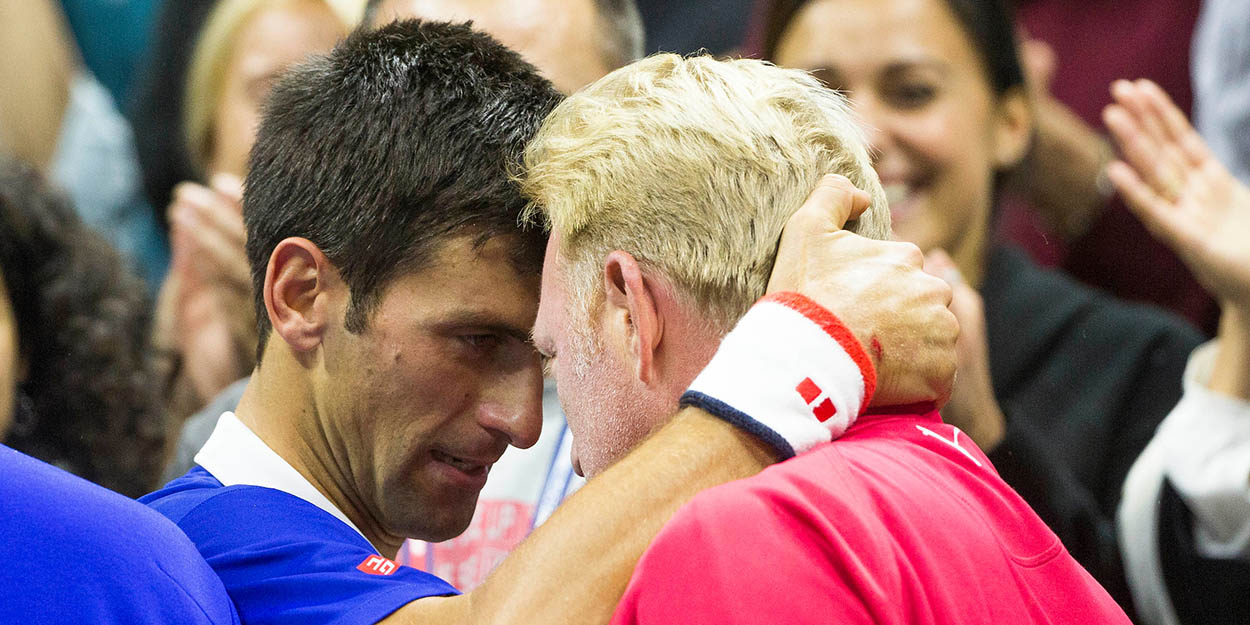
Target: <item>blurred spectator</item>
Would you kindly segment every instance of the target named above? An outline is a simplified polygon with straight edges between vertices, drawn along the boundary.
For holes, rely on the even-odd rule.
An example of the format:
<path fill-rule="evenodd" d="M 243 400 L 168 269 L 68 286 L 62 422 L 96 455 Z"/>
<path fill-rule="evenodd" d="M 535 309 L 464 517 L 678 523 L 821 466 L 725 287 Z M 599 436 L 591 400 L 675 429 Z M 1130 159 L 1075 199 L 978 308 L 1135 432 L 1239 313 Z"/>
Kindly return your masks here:
<path fill-rule="evenodd" d="M 236 625 L 240 622 L 221 581 L 178 528 L 156 512 L 132 500 L 89 483 L 0 444 L 0 536 L 0 560 L 6 564 L 0 571 L 0 622 L 32 624 L 51 623 L 91 623 L 97 625 Z"/>
<path fill-rule="evenodd" d="M 1000 182 L 1025 155 L 1034 129 L 1032 107 L 1018 59 L 1010 14 L 998 3 L 969 0 L 791 0 L 776 3 L 766 23 L 766 52 L 779 64 L 812 69 L 832 86 L 844 90 L 867 125 L 877 155 L 875 165 L 889 197 L 896 235 L 930 251 L 932 268 L 956 284 L 953 309 L 961 323 L 959 380 L 942 416 L 968 433 L 986 451 L 1001 474 L 1048 522 L 1072 552 L 1124 606 L 1130 605 L 1112 521 L 1126 473 L 1158 423 L 1179 398 L 1183 358 L 1201 339 L 1183 322 L 1147 308 L 1127 305 L 1036 265 L 1017 249 L 990 242 Z"/>
<path fill-rule="evenodd" d="M 130 128 L 118 112 L 112 97 L 81 64 L 57 4 L 51 0 L 35 0 L 0 5 L 0 86 L 0 136 L 0 147 L 46 172 L 71 197 L 74 207 L 87 224 L 101 233 L 128 258 L 153 289 L 159 283 L 167 258 L 164 242 L 139 191 L 139 175 Z"/>
<path fill-rule="evenodd" d="M 1250 606 L 1243 599 L 1250 590 L 1250 245 L 1250 189 L 1236 180 L 1207 147 L 1182 114 L 1158 86 L 1145 80 L 1134 83 L 1120 80 L 1113 89 L 1116 103 L 1105 110 L 1106 121 L 1121 147 L 1126 162 L 1113 164 L 1108 173 L 1132 208 L 1153 233 L 1178 252 L 1197 277 L 1221 303 L 1223 313 L 1217 340 L 1191 355 L 1182 398 L 1131 470 L 1120 509 L 1119 523 L 1127 572 L 1140 619 L 1150 625 L 1250 623 Z"/>
<path fill-rule="evenodd" d="M 372 0 L 368 3 L 370 20 L 375 26 L 405 17 L 450 21 L 471 20 L 475 28 L 490 34 L 509 47 L 519 52 L 562 92 L 570 93 L 641 56 L 644 50 L 644 30 L 634 0 L 520 0 L 512 2 L 496 0 Z"/>
<path fill-rule="evenodd" d="M 178 423 L 197 410 L 229 384 L 249 374 L 255 363 L 256 334 L 250 295 L 251 279 L 244 251 L 244 230 L 241 213 L 242 181 L 263 102 L 275 79 L 284 69 L 314 53 L 327 51 L 360 20 L 365 0 L 288 0 L 276 3 L 259 0 L 223 0 L 217 4 L 200 34 L 187 75 L 183 126 L 191 159 L 199 180 L 208 181 L 211 186 L 186 181 L 177 187 L 168 210 L 172 256 L 169 275 L 160 290 L 153 341 L 167 360 L 165 367 L 167 410 Z"/>
<path fill-rule="evenodd" d="M 110 95 L 113 101 L 120 104 L 128 101 L 129 89 L 136 69 L 148 46 L 153 17 L 159 0 L 59 0 L 86 67 L 100 82 Z"/>
<path fill-rule="evenodd" d="M 0 151 L 44 170 L 50 165 L 60 135 L 62 119 L 69 100 L 70 85 L 77 70 L 75 53 L 57 6 L 49 0 L 36 0 L 29 2 L 0 2 L 0 87 Z"/>
<path fill-rule="evenodd" d="M 126 272 L 117 254 L 106 242 L 83 226 L 64 199 L 49 192 L 36 172 L 11 162 L 0 162 L 0 265 L 5 293 L 6 342 L 16 347 L 1 364 L 10 377 L 4 380 L 0 398 L 9 407 L 15 405 L 13 423 L 3 443 L 124 494 L 137 496 L 153 488 L 165 458 L 166 423 L 159 409 L 147 346 L 148 306 L 140 281 Z"/>
<path fill-rule="evenodd" d="M 754 0 L 686 0 L 682 2 L 673 2 L 669 0 L 638 0 L 638 5 L 647 33 L 645 50 L 648 54 L 660 51 L 687 54 L 703 49 L 715 55 L 734 55 L 740 51 L 750 23 Z"/>
<path fill-rule="evenodd" d="M 1019 23 L 1028 39 L 1022 49 L 1038 119 L 1034 150 L 1012 183 L 1029 208 L 1044 219 L 1052 236 L 1029 227 L 1029 213 L 1017 204 L 1009 207 L 1002 224 L 1004 234 L 1025 246 L 1039 258 L 1057 262 L 1078 280 L 1104 289 L 1121 298 L 1158 304 L 1182 315 L 1209 333 L 1214 331 L 1219 308 L 1169 248 L 1152 238 L 1116 196 L 1100 171 L 1112 154 L 1101 129 L 1100 111 L 1109 101 L 1106 85 L 1121 77 L 1149 77 L 1175 96 L 1184 111 L 1190 108 L 1189 49 L 1201 0 L 1017 0 Z"/>

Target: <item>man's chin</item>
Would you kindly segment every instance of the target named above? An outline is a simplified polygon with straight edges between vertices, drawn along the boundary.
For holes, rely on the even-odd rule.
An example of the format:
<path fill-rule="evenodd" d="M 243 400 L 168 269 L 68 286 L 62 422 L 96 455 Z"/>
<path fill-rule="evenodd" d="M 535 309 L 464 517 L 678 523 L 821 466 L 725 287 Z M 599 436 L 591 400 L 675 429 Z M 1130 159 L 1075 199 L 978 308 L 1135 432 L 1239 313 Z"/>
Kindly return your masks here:
<path fill-rule="evenodd" d="M 459 536 L 467 530 L 473 518 L 473 512 L 471 508 L 467 515 L 458 511 L 453 514 L 444 514 L 435 519 L 429 518 L 422 519 L 418 522 L 412 523 L 405 536 L 433 543 L 445 541 Z"/>
<path fill-rule="evenodd" d="M 446 493 L 438 497 L 423 497 L 413 498 L 406 501 L 391 501 L 390 511 L 398 522 L 393 525 L 403 536 L 431 542 L 439 542 L 457 537 L 467 529 L 472 521 L 477 504 L 479 491 L 469 493 L 465 491 Z"/>

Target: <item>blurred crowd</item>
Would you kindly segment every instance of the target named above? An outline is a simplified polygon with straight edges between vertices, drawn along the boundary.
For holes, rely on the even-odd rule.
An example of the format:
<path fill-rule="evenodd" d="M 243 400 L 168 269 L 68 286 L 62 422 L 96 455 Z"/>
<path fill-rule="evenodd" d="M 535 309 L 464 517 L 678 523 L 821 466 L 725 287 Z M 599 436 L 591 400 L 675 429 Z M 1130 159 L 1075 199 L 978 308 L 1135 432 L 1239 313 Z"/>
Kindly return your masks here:
<path fill-rule="evenodd" d="M 257 364 L 258 324 L 253 288 L 266 280 L 249 264 L 244 209 L 250 152 L 272 88 L 287 69 L 329 51 L 352 32 L 408 17 L 470 23 L 521 54 L 566 95 L 657 51 L 757 58 L 808 72 L 845 96 L 863 126 L 891 214 L 894 236 L 922 248 L 926 270 L 951 284 L 959 327 L 958 376 L 941 418 L 963 431 L 1136 623 L 1250 623 L 1243 597 L 1250 589 L 1250 186 L 1250 3 L 1229 0 L 374 0 L 0 0 L 0 437 L 5 445 L 133 499 L 186 472 L 223 414 L 235 409 Z M 570 437 L 552 384 L 547 383 L 542 438 L 529 451 L 510 450 L 493 470 L 468 532 L 445 543 L 406 542 L 395 559 L 471 589 L 582 481 L 565 463 Z"/>

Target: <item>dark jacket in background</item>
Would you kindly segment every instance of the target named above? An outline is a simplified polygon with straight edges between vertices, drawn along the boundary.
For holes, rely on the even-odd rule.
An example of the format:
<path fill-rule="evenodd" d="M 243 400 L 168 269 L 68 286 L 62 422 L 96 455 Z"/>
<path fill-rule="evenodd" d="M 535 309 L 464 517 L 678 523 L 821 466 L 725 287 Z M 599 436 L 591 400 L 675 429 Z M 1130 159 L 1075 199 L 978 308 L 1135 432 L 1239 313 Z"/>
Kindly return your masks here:
<path fill-rule="evenodd" d="M 1027 500 L 1063 541 L 1071 553 L 1097 578 L 1127 611 L 1132 609 L 1116 538 L 1114 517 L 1127 471 L 1181 396 L 1181 378 L 1190 352 L 1204 340 L 1200 333 L 1182 320 L 1152 307 L 1124 303 L 1055 271 L 1038 267 L 1016 248 L 1000 247 L 991 252 L 982 289 L 994 391 L 1007 420 L 1006 438 L 988 454 L 1003 478 Z"/>

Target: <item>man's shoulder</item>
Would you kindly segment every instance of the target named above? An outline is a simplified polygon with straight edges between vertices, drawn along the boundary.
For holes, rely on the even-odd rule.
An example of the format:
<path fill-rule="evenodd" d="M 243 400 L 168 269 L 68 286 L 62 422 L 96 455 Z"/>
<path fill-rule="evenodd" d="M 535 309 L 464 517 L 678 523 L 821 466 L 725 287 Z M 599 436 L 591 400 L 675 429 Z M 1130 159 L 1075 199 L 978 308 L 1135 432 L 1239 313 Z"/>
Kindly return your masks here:
<path fill-rule="evenodd" d="M 0 471 L 5 477 L 0 487 L 0 519 L 4 519 L 0 554 L 0 621 L 6 622 L 38 616 L 35 621 L 74 620 L 89 612 L 100 622 L 187 622 L 238 623 L 221 583 L 182 532 L 166 518 L 136 502 L 9 449 L 0 447 Z M 62 589 L 78 597 L 73 603 L 47 602 L 47 597 L 59 598 Z M 69 558 L 56 558 L 56 553 L 67 554 Z M 20 501 L 20 509 L 10 506 Z"/>
<path fill-rule="evenodd" d="M 979 531 L 1006 525 L 1028 536 L 1008 541 L 1010 550 L 1035 554 L 1052 550 L 1057 540 L 1004 482 L 978 447 L 955 427 L 942 423 L 936 413 L 916 414 L 901 412 L 862 417 L 843 437 L 749 477 L 703 491 L 680 509 L 662 532 L 661 539 L 677 542 L 769 543 L 774 535 L 788 537 L 779 549 L 819 550 L 835 561 L 843 556 L 867 562 L 876 558 L 886 567 L 909 540 L 926 539 L 936 530 L 928 526 L 925 519 L 942 518 L 953 525 Z"/>
<path fill-rule="evenodd" d="M 245 622 L 280 624 L 291 622 L 296 613 L 314 622 L 375 623 L 410 601 L 432 596 L 456 594 L 456 589 L 433 575 L 401 565 L 379 554 L 372 545 L 354 528 L 327 511 L 290 493 L 267 487 L 248 485 L 224 485 L 198 466 L 160 490 L 142 498 L 146 504 L 174 519 L 217 573 Z"/>
<path fill-rule="evenodd" d="M 191 512 L 203 506 L 213 507 L 218 506 L 230 507 L 230 504 L 257 497 L 264 498 L 269 496 L 266 492 L 256 491 L 260 487 L 244 486 L 225 486 L 202 467 L 194 466 L 188 472 L 170 481 L 161 488 L 138 499 L 139 502 L 160 513 L 177 524 Z"/>
<path fill-rule="evenodd" d="M 0 498 L 11 504 L 21 502 L 21 513 L 40 520 L 38 524 L 24 524 L 25 528 L 38 533 L 60 533 L 67 537 L 76 536 L 93 541 L 102 548 L 115 544 L 123 546 L 129 543 L 127 536 L 142 536 L 143 540 L 156 543 L 169 542 L 184 544 L 186 539 L 166 518 L 124 496 L 91 483 L 58 468 L 5 447 L 0 447 L 0 471 L 4 476 L 0 489 Z M 126 527 L 129 531 L 123 535 L 112 530 L 117 527 Z"/>
<path fill-rule="evenodd" d="M 347 542 L 368 548 L 368 543 L 358 532 L 321 508 L 295 495 L 272 488 L 242 484 L 225 486 L 202 467 L 196 466 L 181 477 L 170 482 L 161 489 L 142 497 L 139 501 L 170 519 L 198 544 L 203 533 L 211 534 L 217 540 L 227 539 L 231 542 L 240 543 L 256 540 L 271 540 L 284 535 L 310 537 Z M 225 527 L 232 528 L 228 533 L 219 530 Z"/>
<path fill-rule="evenodd" d="M 936 413 L 931 411 L 924 414 L 909 409 L 861 417 L 841 438 L 821 445 L 803 454 L 768 467 L 756 475 L 716 486 L 697 494 L 688 505 L 690 512 L 714 513 L 731 509 L 759 515 L 776 516 L 780 510 L 792 515 L 802 510 L 834 511 L 861 508 L 868 503 L 864 500 L 884 475 L 926 460 L 903 460 L 922 452 L 909 442 L 924 440 L 925 435 L 917 426 L 936 428 L 942 425 Z M 743 507 L 749 500 L 757 505 Z M 980 450 L 974 450 L 979 462 Z"/>
<path fill-rule="evenodd" d="M 889 547 L 865 521 L 870 515 L 855 512 L 864 500 L 832 442 L 771 467 L 757 475 L 707 489 L 680 508 L 658 534 L 640 560 L 612 622 L 617 625 L 664 621 L 679 613 L 692 623 L 733 622 L 811 622 L 813 613 L 838 622 L 864 622 L 864 594 L 890 594 L 882 589 L 897 588 L 897 573 L 892 570 Z M 873 578 L 848 576 L 850 569 L 873 569 Z M 803 601 L 790 604 L 779 597 L 803 597 Z"/>
<path fill-rule="evenodd" d="M 679 540 L 704 539 L 720 532 L 746 540 L 751 536 L 787 535 L 795 543 L 826 542 L 831 534 L 852 531 L 861 515 L 854 514 L 864 505 L 864 491 L 860 476 L 854 474 L 844 454 L 846 445 L 834 440 L 806 453 L 769 467 L 756 475 L 719 485 L 700 492 L 675 513 L 663 532 L 670 541 L 680 534 Z M 836 526 L 827 521 L 834 516 L 848 518 L 846 522 Z"/>

